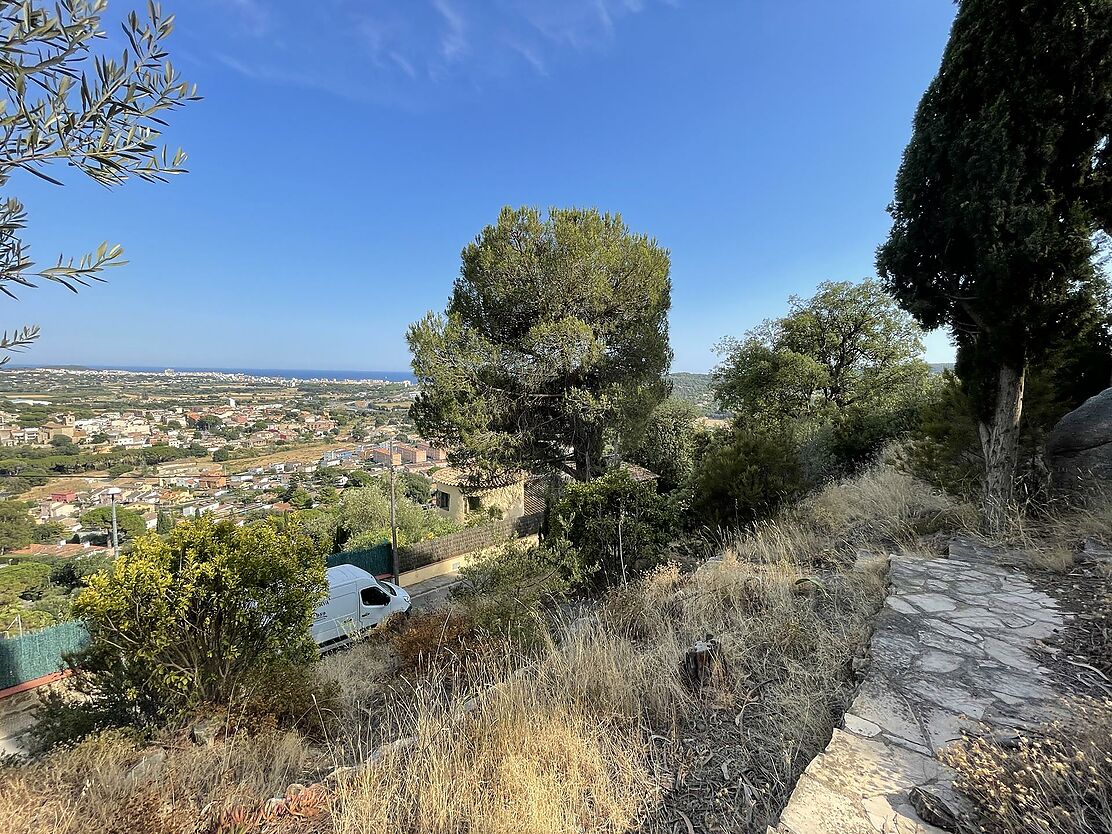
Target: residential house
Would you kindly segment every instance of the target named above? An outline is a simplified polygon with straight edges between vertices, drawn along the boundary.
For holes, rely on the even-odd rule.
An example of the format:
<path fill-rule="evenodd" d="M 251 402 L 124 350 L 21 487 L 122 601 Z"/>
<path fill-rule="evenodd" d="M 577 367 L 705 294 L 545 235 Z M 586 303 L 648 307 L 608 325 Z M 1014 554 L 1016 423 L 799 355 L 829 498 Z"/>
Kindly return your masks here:
<path fill-rule="evenodd" d="M 432 475 L 432 499 L 437 510 L 445 516 L 458 523 L 465 523 L 469 517 L 482 514 L 510 520 L 520 519 L 525 513 L 524 502 L 524 487 L 527 479 L 524 473 L 516 471 L 493 477 L 480 476 L 452 467 L 445 467 Z"/>

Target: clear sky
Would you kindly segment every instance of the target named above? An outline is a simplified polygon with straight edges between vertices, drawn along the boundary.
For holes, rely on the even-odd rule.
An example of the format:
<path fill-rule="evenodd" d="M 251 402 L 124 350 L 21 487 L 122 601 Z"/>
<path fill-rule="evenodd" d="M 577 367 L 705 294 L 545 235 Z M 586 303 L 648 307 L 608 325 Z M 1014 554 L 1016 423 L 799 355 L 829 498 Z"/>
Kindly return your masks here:
<path fill-rule="evenodd" d="M 405 326 L 430 309 L 442 309 L 458 270 L 460 249 L 507 204 L 595 206 L 620 213 L 634 230 L 652 235 L 672 252 L 673 307 L 670 319 L 676 371 L 705 371 L 715 363 L 714 343 L 784 311 L 788 294 L 808 295 L 819 281 L 871 277 L 875 249 L 886 233 L 894 177 L 917 101 L 937 69 L 955 7 L 947 0 L 245 0 L 163 0 L 178 20 L 168 46 L 182 75 L 197 83 L 204 100 L 172 115 L 167 141 L 188 151 L 190 173 L 163 186 L 134 182 L 112 192 L 67 174 L 63 189 L 18 174 L 6 190 L 27 203 L 32 254 L 42 260 L 84 252 L 103 240 L 124 244 L 130 264 L 76 296 L 54 285 L 22 292 L 19 303 L 7 302 L 4 326 L 38 322 L 45 334 L 20 362 L 387 370 L 408 368 Z M 926 358 L 950 362 L 953 353 L 942 335 L 931 335 Z M 111 0 L 117 16 L 140 2 Z"/>

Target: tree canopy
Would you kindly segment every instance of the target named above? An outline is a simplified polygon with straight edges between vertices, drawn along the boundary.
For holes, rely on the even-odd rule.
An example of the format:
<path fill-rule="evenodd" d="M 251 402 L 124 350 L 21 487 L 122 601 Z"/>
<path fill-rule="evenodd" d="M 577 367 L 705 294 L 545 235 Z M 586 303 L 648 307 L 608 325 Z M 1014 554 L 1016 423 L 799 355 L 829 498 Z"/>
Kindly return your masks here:
<path fill-rule="evenodd" d="M 117 531 L 120 543 L 132 540 L 146 532 L 146 524 L 141 514 L 133 510 L 117 506 L 116 513 Z M 83 513 L 80 517 L 80 522 L 84 528 L 106 530 L 111 537 L 112 521 L 112 510 L 110 506 L 96 508 Z"/>
<path fill-rule="evenodd" d="M 196 99 L 195 89 L 180 79 L 161 44 L 173 29 L 173 17 L 163 13 L 157 3 L 149 3 L 145 19 L 131 12 L 122 23 L 127 45 L 120 58 L 97 56 L 92 47 L 106 36 L 102 19 L 108 0 L 68 0 L 59 4 L 29 0 L 0 4 L 0 81 L 4 97 L 0 101 L 0 187 L 6 186 L 13 173 L 23 171 L 56 185 L 63 184 L 45 171 L 53 164 L 77 170 L 104 186 L 118 186 L 133 176 L 159 182 L 184 171 L 185 154 L 180 150 L 173 154 L 158 145 L 164 113 Z M 0 202 L 0 291 L 12 298 L 18 287 L 35 287 L 38 280 L 54 281 L 73 291 L 101 278 L 104 269 L 124 263 L 122 246 L 103 243 L 93 252 L 75 259 L 62 257 L 52 266 L 35 264 L 22 238 L 28 219 L 22 203 L 12 196 Z M 0 350 L 21 350 L 38 338 L 38 327 L 26 326 L 0 336 Z"/>
<path fill-rule="evenodd" d="M 878 269 L 896 298 L 925 328 L 947 327 L 958 348 L 957 372 L 978 415 L 986 468 L 985 518 L 990 528 L 999 528 L 1010 509 L 1026 369 L 1083 319 L 1096 294 L 1088 288 L 1102 280 L 1094 264 L 1094 234 L 1112 227 L 1112 4 L 1109 0 L 1066 0 L 1054 3 L 1016 3 L 1009 0 L 961 0 L 939 73 L 921 99 L 896 182 L 892 232 L 878 252 Z"/>
<path fill-rule="evenodd" d="M 718 400 L 745 422 L 772 425 L 801 422 L 813 424 L 833 419 L 851 410 L 883 413 L 921 391 L 930 370 L 922 358 L 922 330 L 874 280 L 857 283 L 824 281 L 810 299 L 791 296 L 787 316 L 766 321 L 749 331 L 742 340 L 726 339 L 718 348 L 724 358 L 713 374 Z"/>
<path fill-rule="evenodd" d="M 421 391 L 411 412 L 422 436 L 455 449 L 454 462 L 496 470 L 518 467 L 559 469 L 583 481 L 604 471 L 602 460 L 607 442 L 636 426 L 669 392 L 663 376 L 671 362 L 667 318 L 670 303 L 669 254 L 652 239 L 631 232 L 618 216 L 587 209 L 551 209 L 544 218 L 536 208 L 506 209 L 462 253 L 462 266 L 444 315 L 430 314 L 410 327 L 407 335 Z"/>
<path fill-rule="evenodd" d="M 25 504 L 15 501 L 0 501 L 0 553 L 23 547 L 31 543 L 33 536 L 33 525 Z"/>
<path fill-rule="evenodd" d="M 659 404 L 648 417 L 642 431 L 628 450 L 627 457 L 634 462 L 643 466 L 659 476 L 661 488 L 666 491 L 673 490 L 685 482 L 693 470 L 700 437 L 703 431 L 700 425 L 701 413 L 695 405 L 686 401 L 670 397 Z"/>

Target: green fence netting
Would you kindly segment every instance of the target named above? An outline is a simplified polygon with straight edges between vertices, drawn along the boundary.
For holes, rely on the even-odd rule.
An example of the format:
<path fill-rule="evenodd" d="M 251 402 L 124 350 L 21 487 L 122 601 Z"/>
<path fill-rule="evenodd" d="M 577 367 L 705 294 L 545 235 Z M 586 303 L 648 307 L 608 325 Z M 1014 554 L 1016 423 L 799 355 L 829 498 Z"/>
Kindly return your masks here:
<path fill-rule="evenodd" d="M 55 626 L 14 638 L 0 639 L 0 689 L 18 685 L 62 670 L 65 666 L 63 655 L 78 651 L 89 644 L 89 635 L 81 621 L 70 621 Z"/>
<path fill-rule="evenodd" d="M 392 573 L 392 564 L 391 547 L 389 543 L 383 543 L 374 547 L 362 550 L 332 554 L 328 556 L 326 562 L 328 568 L 346 564 L 358 567 L 375 576 Z"/>

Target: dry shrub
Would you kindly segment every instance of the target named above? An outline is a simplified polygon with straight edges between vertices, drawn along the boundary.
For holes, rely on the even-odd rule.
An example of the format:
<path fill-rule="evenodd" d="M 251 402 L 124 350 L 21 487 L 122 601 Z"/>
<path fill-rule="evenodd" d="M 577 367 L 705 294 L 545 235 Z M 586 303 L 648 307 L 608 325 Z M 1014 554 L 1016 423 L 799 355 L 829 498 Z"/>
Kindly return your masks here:
<path fill-rule="evenodd" d="M 142 748 L 126 736 L 112 732 L 92 737 L 68 749 L 58 749 L 35 763 L 0 769 L 0 815 L 5 831 L 14 834 L 139 834 L 175 834 L 210 830 L 223 810 L 282 793 L 289 784 L 303 780 L 316 763 L 300 738 L 292 733 L 266 733 L 256 736 L 239 735 L 210 748 L 170 742 L 166 748 Z"/>
<path fill-rule="evenodd" d="M 868 618 L 882 597 L 882 583 L 876 563 L 846 574 L 813 575 L 787 561 L 757 566 L 731 556 L 689 575 L 667 565 L 614 592 L 589 617 L 570 623 L 522 668 L 520 656 L 486 654 L 461 688 L 452 669 L 434 668 L 391 693 L 383 722 L 408 741 L 386 752 L 341 791 L 333 813 L 338 832 L 357 832 L 373 826 L 394 830 L 515 832 L 626 831 L 647 820 L 661 801 L 646 740 L 651 732 L 676 737 L 695 715 L 727 709 L 742 716 L 731 742 L 743 749 L 734 764 L 749 774 L 758 793 L 745 830 L 760 831 L 777 815 L 802 767 L 824 746 L 852 691 L 847 667 L 867 632 Z M 694 694 L 681 680 L 680 661 L 692 642 L 709 633 L 718 637 L 729 674 L 714 692 Z"/>
<path fill-rule="evenodd" d="M 923 482 L 890 466 L 878 466 L 852 478 L 831 484 L 771 518 L 754 524 L 746 534 L 726 541 L 722 549 L 745 561 L 766 564 L 785 563 L 804 566 L 845 564 L 853 559 L 858 548 L 881 547 L 887 550 L 914 547 L 924 537 L 976 529 L 977 513 L 971 505 L 957 501 Z"/>
<path fill-rule="evenodd" d="M 589 614 L 543 635 L 533 652 L 524 656 L 512 642 L 484 638 L 467 618 L 450 612 L 413 619 L 391 638 L 373 638 L 323 659 L 316 672 L 335 692 L 342 734 L 328 738 L 328 764 L 366 762 L 333 796 L 331 821 L 337 832 L 388 831 L 516 833 L 629 831 L 655 821 L 654 808 L 688 801 L 683 791 L 661 794 L 657 755 L 669 755 L 722 716 L 726 724 L 702 740 L 729 749 L 734 774 L 745 773 L 755 795 L 743 811 L 731 810 L 730 830 L 760 832 L 779 812 L 798 774 L 827 741 L 852 692 L 850 662 L 867 637 L 869 618 L 883 597 L 879 563 L 821 559 L 822 552 L 873 533 L 907 530 L 921 508 L 943 506 L 912 482 L 881 475 L 850 482 L 850 499 L 823 493 L 809 505 L 737 539 L 721 557 L 690 574 L 664 566 L 606 596 Z M 211 749 L 171 750 L 164 766 L 135 781 L 127 773 L 141 753 L 124 743 L 102 739 L 4 774 L 0 819 L 31 820 L 17 831 L 186 831 L 184 819 L 212 820 L 231 807 L 249 806 L 321 774 L 304 745 L 291 736 L 271 732 L 257 739 L 234 738 Z M 709 691 L 693 693 L 681 678 L 680 663 L 688 647 L 708 634 L 717 638 L 726 671 Z M 677 759 L 665 763 L 680 780 Z"/>
<path fill-rule="evenodd" d="M 1003 537 L 1005 543 L 1011 545 L 1016 552 L 1023 555 L 1027 564 L 1032 568 L 1067 574 L 1077 563 L 1077 557 L 1087 540 L 1094 540 L 1112 547 L 1112 495 L 1094 494 L 1081 504 L 1066 500 L 1044 505 L 1029 505 L 1023 514 L 1015 518 Z"/>
<path fill-rule="evenodd" d="M 946 752 L 943 759 L 961 775 L 955 786 L 974 801 L 980 830 L 989 834 L 1104 834 L 1112 830 L 1112 702 L 1084 699 L 1071 704 L 1071 720 L 1054 722 L 1007 745 L 987 735 L 968 737 Z"/>
<path fill-rule="evenodd" d="M 484 652 L 484 643 L 473 621 L 468 617 L 450 609 L 414 617 L 404 631 L 395 639 L 393 644 L 400 660 L 399 671 L 404 673 L 417 672 L 440 666 L 465 667 L 476 660 Z"/>

